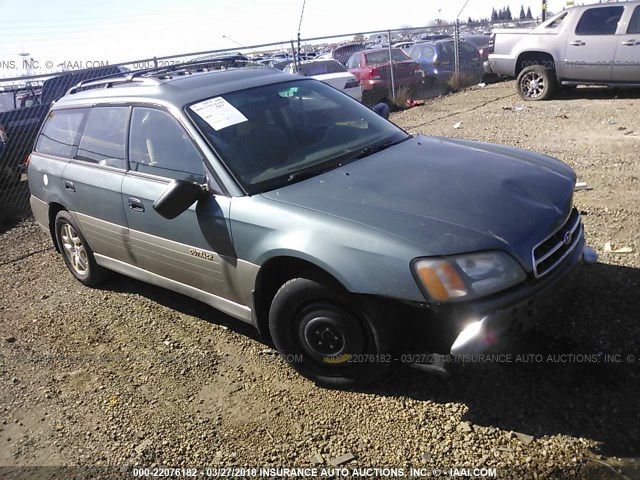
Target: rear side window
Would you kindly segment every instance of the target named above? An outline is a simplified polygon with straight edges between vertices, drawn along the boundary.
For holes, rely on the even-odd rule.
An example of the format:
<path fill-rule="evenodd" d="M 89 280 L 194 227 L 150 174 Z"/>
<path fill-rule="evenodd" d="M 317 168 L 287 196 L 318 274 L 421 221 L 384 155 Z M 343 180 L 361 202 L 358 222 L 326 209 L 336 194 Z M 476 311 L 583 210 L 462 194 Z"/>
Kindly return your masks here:
<path fill-rule="evenodd" d="M 627 32 L 629 34 L 636 34 L 640 33 L 640 6 L 637 6 L 635 9 L 629 24 Z"/>
<path fill-rule="evenodd" d="M 185 131 L 175 118 L 163 111 L 149 108 L 137 107 L 133 109 L 130 131 L 129 154 L 130 170 L 175 179 L 204 182 L 204 166 L 202 157 Z"/>
<path fill-rule="evenodd" d="M 617 27 L 624 11 L 624 6 L 612 6 L 610 7 L 592 8 L 585 11 L 577 25 L 576 30 L 576 35 L 612 35 L 616 33 Z"/>
<path fill-rule="evenodd" d="M 45 123 L 36 145 L 36 151 L 43 154 L 47 154 L 70 159 L 74 157 L 78 146 L 78 141 L 80 134 L 80 129 L 85 112 L 85 109 L 76 109 L 72 110 L 58 110 L 50 112 Z"/>
<path fill-rule="evenodd" d="M 125 169 L 125 151 L 126 131 L 129 109 L 125 107 L 98 107 L 88 110 L 88 115 L 76 155 L 76 159 L 118 168 Z"/>

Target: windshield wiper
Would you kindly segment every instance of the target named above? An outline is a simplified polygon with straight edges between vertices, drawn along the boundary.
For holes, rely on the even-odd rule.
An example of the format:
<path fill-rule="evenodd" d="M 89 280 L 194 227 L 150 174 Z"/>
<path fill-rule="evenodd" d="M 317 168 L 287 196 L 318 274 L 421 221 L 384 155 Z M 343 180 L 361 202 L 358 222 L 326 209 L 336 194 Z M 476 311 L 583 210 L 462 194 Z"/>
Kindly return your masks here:
<path fill-rule="evenodd" d="M 326 172 L 326 171 L 331 170 L 334 166 L 328 168 L 325 166 L 324 168 L 310 169 L 300 171 L 292 173 L 286 179 L 287 183 L 294 181 L 298 181 L 310 178 Z"/>
<path fill-rule="evenodd" d="M 360 159 L 371 155 L 377 153 L 390 147 L 396 145 L 405 141 L 412 137 L 411 135 L 407 135 L 399 140 L 390 139 L 377 143 L 370 145 L 359 150 L 350 158 L 353 159 Z"/>
<path fill-rule="evenodd" d="M 298 181 L 313 177 L 343 165 L 357 159 L 363 158 L 403 142 L 413 136 L 408 135 L 398 140 L 390 139 L 377 143 L 368 146 L 356 151 L 355 154 L 351 155 L 345 160 L 343 156 L 341 161 L 338 161 L 329 165 L 325 164 L 322 167 L 313 169 L 307 169 L 292 173 L 287 177 L 286 182 Z"/>

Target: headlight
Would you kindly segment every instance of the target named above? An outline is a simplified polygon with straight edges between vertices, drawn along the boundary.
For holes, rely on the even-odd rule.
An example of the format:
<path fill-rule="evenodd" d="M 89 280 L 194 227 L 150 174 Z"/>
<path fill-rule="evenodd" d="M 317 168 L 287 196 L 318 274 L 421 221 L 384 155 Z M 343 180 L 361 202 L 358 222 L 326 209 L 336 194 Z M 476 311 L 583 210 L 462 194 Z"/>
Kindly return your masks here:
<path fill-rule="evenodd" d="M 466 301 L 489 295 L 510 287 L 525 280 L 527 275 L 517 262 L 510 256 L 503 252 L 484 252 L 446 257 L 419 259 L 413 262 L 414 273 L 430 299 L 440 302 L 457 301 Z"/>

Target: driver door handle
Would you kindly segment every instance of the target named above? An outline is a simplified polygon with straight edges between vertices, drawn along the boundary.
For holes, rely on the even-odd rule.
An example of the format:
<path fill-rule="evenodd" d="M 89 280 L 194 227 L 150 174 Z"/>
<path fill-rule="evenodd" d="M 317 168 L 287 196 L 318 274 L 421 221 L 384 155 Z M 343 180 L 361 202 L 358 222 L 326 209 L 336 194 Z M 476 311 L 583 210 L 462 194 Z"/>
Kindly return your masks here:
<path fill-rule="evenodd" d="M 583 41 L 580 40 L 570 41 L 570 45 L 575 46 L 583 46 L 587 44 Z"/>
<path fill-rule="evenodd" d="M 141 200 L 138 199 L 133 197 L 129 197 L 128 200 L 128 204 L 130 209 L 137 212 L 144 212 L 145 210 L 144 206 Z"/>

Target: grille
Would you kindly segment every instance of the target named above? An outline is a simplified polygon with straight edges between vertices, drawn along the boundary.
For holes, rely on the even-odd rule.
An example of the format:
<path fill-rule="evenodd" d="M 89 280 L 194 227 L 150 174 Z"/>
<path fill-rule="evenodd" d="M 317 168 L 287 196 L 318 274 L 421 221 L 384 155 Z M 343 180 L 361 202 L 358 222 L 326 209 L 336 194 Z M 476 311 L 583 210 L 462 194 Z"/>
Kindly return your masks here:
<path fill-rule="evenodd" d="M 553 234 L 533 248 L 533 264 L 535 276 L 539 278 L 553 271 L 576 246 L 578 243 L 582 234 L 582 227 L 580 213 L 574 208 L 565 224 Z"/>

